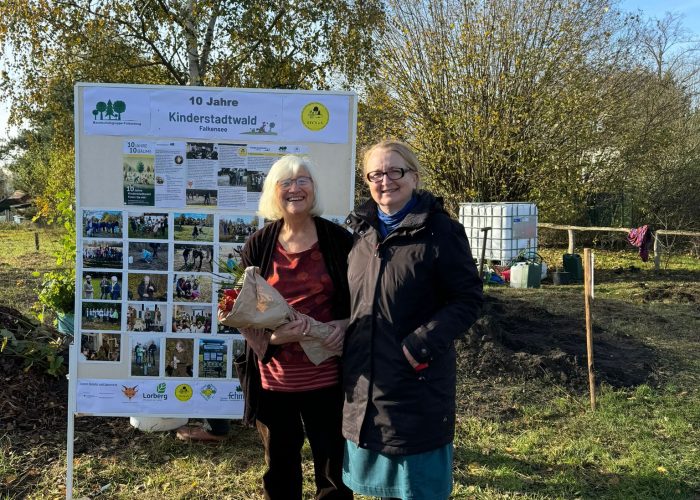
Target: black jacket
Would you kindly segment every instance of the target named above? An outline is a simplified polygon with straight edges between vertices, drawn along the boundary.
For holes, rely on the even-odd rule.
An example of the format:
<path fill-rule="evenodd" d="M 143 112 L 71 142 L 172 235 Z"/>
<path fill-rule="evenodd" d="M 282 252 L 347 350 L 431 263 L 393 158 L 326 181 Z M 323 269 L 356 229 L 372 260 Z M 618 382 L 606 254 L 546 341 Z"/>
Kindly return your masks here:
<path fill-rule="evenodd" d="M 345 395 L 343 436 L 362 447 L 389 454 L 405 455 L 423 452 L 443 446 L 453 440 L 455 417 L 456 355 L 453 341 L 464 334 L 478 317 L 482 301 L 482 288 L 463 227 L 445 212 L 439 199 L 426 192 L 418 192 L 418 203 L 397 228 L 382 241 L 379 233 L 376 203 L 370 200 L 351 214 L 346 222 L 354 232 L 354 243 L 349 258 L 348 278 L 351 292 L 351 318 L 344 343 L 343 380 Z M 403 344 L 419 363 L 428 363 L 428 368 L 417 372 L 408 362 L 402 351 Z"/>
<path fill-rule="evenodd" d="M 334 319 L 343 319 L 349 317 L 349 292 L 347 280 L 347 257 L 352 244 L 352 236 L 345 228 L 319 217 L 314 217 L 320 250 L 324 258 L 324 262 L 334 285 L 334 293 L 332 306 Z M 241 253 L 241 262 L 244 267 L 259 266 L 261 275 L 266 278 L 272 273 L 272 259 L 283 221 L 279 220 L 269 224 L 253 234 L 245 244 Z M 247 346 L 245 356 L 235 360 L 235 364 L 244 394 L 245 405 L 243 423 L 250 425 L 254 424 L 261 384 L 257 357 L 251 348 Z M 273 355 L 277 347 L 271 345 L 263 360 L 265 363 Z"/>

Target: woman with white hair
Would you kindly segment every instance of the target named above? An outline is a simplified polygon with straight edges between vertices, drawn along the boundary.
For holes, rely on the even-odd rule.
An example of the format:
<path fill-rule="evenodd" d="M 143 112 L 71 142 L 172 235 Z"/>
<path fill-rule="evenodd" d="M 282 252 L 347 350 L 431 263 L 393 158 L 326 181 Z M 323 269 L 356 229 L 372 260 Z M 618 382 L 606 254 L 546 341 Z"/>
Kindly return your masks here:
<path fill-rule="evenodd" d="M 265 499 L 302 500 L 302 470 L 301 451 L 306 434 L 313 456 L 317 499 L 352 499 L 352 492 L 341 482 L 344 444 L 341 431 L 343 397 L 340 382 L 340 359 L 332 357 L 316 365 L 309 360 L 299 343 L 309 329 L 308 320 L 301 316 L 272 332 L 258 331 L 242 331 L 247 343 L 245 360 L 237 359 L 236 363 L 245 397 L 245 423 L 256 424 L 264 446 L 267 469 L 263 477 Z M 320 217 L 322 210 L 311 161 L 307 158 L 291 155 L 280 158 L 272 167 L 263 184 L 258 214 L 271 222 L 250 236 L 241 253 L 242 266 L 259 266 L 261 275 L 300 313 L 334 326 L 334 331 L 323 343 L 330 351 L 341 351 L 349 310 L 349 294 L 347 282 L 347 258 L 352 242 L 349 232 L 342 227 Z M 214 432 L 221 420 L 209 420 Z"/>

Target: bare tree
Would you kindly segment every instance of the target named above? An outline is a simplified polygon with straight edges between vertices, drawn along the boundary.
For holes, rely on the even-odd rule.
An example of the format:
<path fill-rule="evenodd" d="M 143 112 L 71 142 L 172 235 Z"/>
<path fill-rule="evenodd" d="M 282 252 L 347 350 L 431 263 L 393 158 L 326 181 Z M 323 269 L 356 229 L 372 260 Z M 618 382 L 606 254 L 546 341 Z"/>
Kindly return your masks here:
<path fill-rule="evenodd" d="M 605 99 L 611 69 L 625 62 L 630 49 L 621 35 L 621 21 L 609 13 L 610 6 L 607 0 L 566 1 L 542 0 L 514 0 L 472 1 L 433 0 L 414 3 L 390 2 L 388 31 L 382 41 L 382 81 L 404 118 L 396 135 L 402 135 L 417 148 L 427 169 L 427 185 L 447 198 L 453 210 L 458 202 L 471 200 L 488 201 L 533 199 L 542 201 L 547 209 L 572 214 L 572 200 L 581 199 L 581 174 L 596 137 L 595 124 L 608 105 Z"/>

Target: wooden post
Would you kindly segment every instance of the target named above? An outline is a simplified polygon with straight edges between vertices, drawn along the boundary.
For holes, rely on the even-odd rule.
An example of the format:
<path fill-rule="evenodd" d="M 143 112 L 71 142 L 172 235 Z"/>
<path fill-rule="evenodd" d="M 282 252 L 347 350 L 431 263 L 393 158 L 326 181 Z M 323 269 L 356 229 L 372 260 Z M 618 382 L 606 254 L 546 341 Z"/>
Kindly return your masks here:
<path fill-rule="evenodd" d="M 661 249 L 661 244 L 659 240 L 659 236 L 658 232 L 654 232 L 654 237 L 653 249 L 654 255 L 654 263 L 655 271 L 660 271 Z"/>
<path fill-rule="evenodd" d="M 573 254 L 575 249 L 575 242 L 574 231 L 573 229 L 569 229 L 567 230 L 568 234 L 568 254 Z"/>
<path fill-rule="evenodd" d="M 40 250 L 39 236 L 38 232 L 35 232 L 34 234 L 35 244 L 35 248 L 37 252 Z"/>
<path fill-rule="evenodd" d="M 592 323 L 591 304 L 593 288 L 593 267 L 592 250 L 589 248 L 584 248 L 584 292 L 585 310 L 586 332 L 587 357 L 588 361 L 589 388 L 591 409 L 595 410 L 596 403 L 595 394 L 595 381 L 593 351 L 592 328 Z"/>

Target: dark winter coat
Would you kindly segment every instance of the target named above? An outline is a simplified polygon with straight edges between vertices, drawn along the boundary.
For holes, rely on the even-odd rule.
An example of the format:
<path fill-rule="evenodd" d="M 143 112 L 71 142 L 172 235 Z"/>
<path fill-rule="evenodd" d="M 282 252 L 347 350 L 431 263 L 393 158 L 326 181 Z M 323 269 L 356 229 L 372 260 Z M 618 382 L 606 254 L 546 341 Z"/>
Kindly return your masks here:
<path fill-rule="evenodd" d="M 464 334 L 478 317 L 482 301 L 482 288 L 463 227 L 445 212 L 439 199 L 426 192 L 418 192 L 418 203 L 397 228 L 381 242 L 375 203 L 371 200 L 351 214 L 346 222 L 354 232 L 354 243 L 349 258 L 348 278 L 351 298 L 351 320 L 345 337 L 343 361 L 343 382 L 345 393 L 343 432 L 345 437 L 362 447 L 388 454 L 404 455 L 425 452 L 447 444 L 453 440 L 455 420 L 456 357 L 454 340 Z M 417 371 L 409 364 L 402 350 L 404 345 L 419 363 L 428 363 L 428 368 Z"/>

